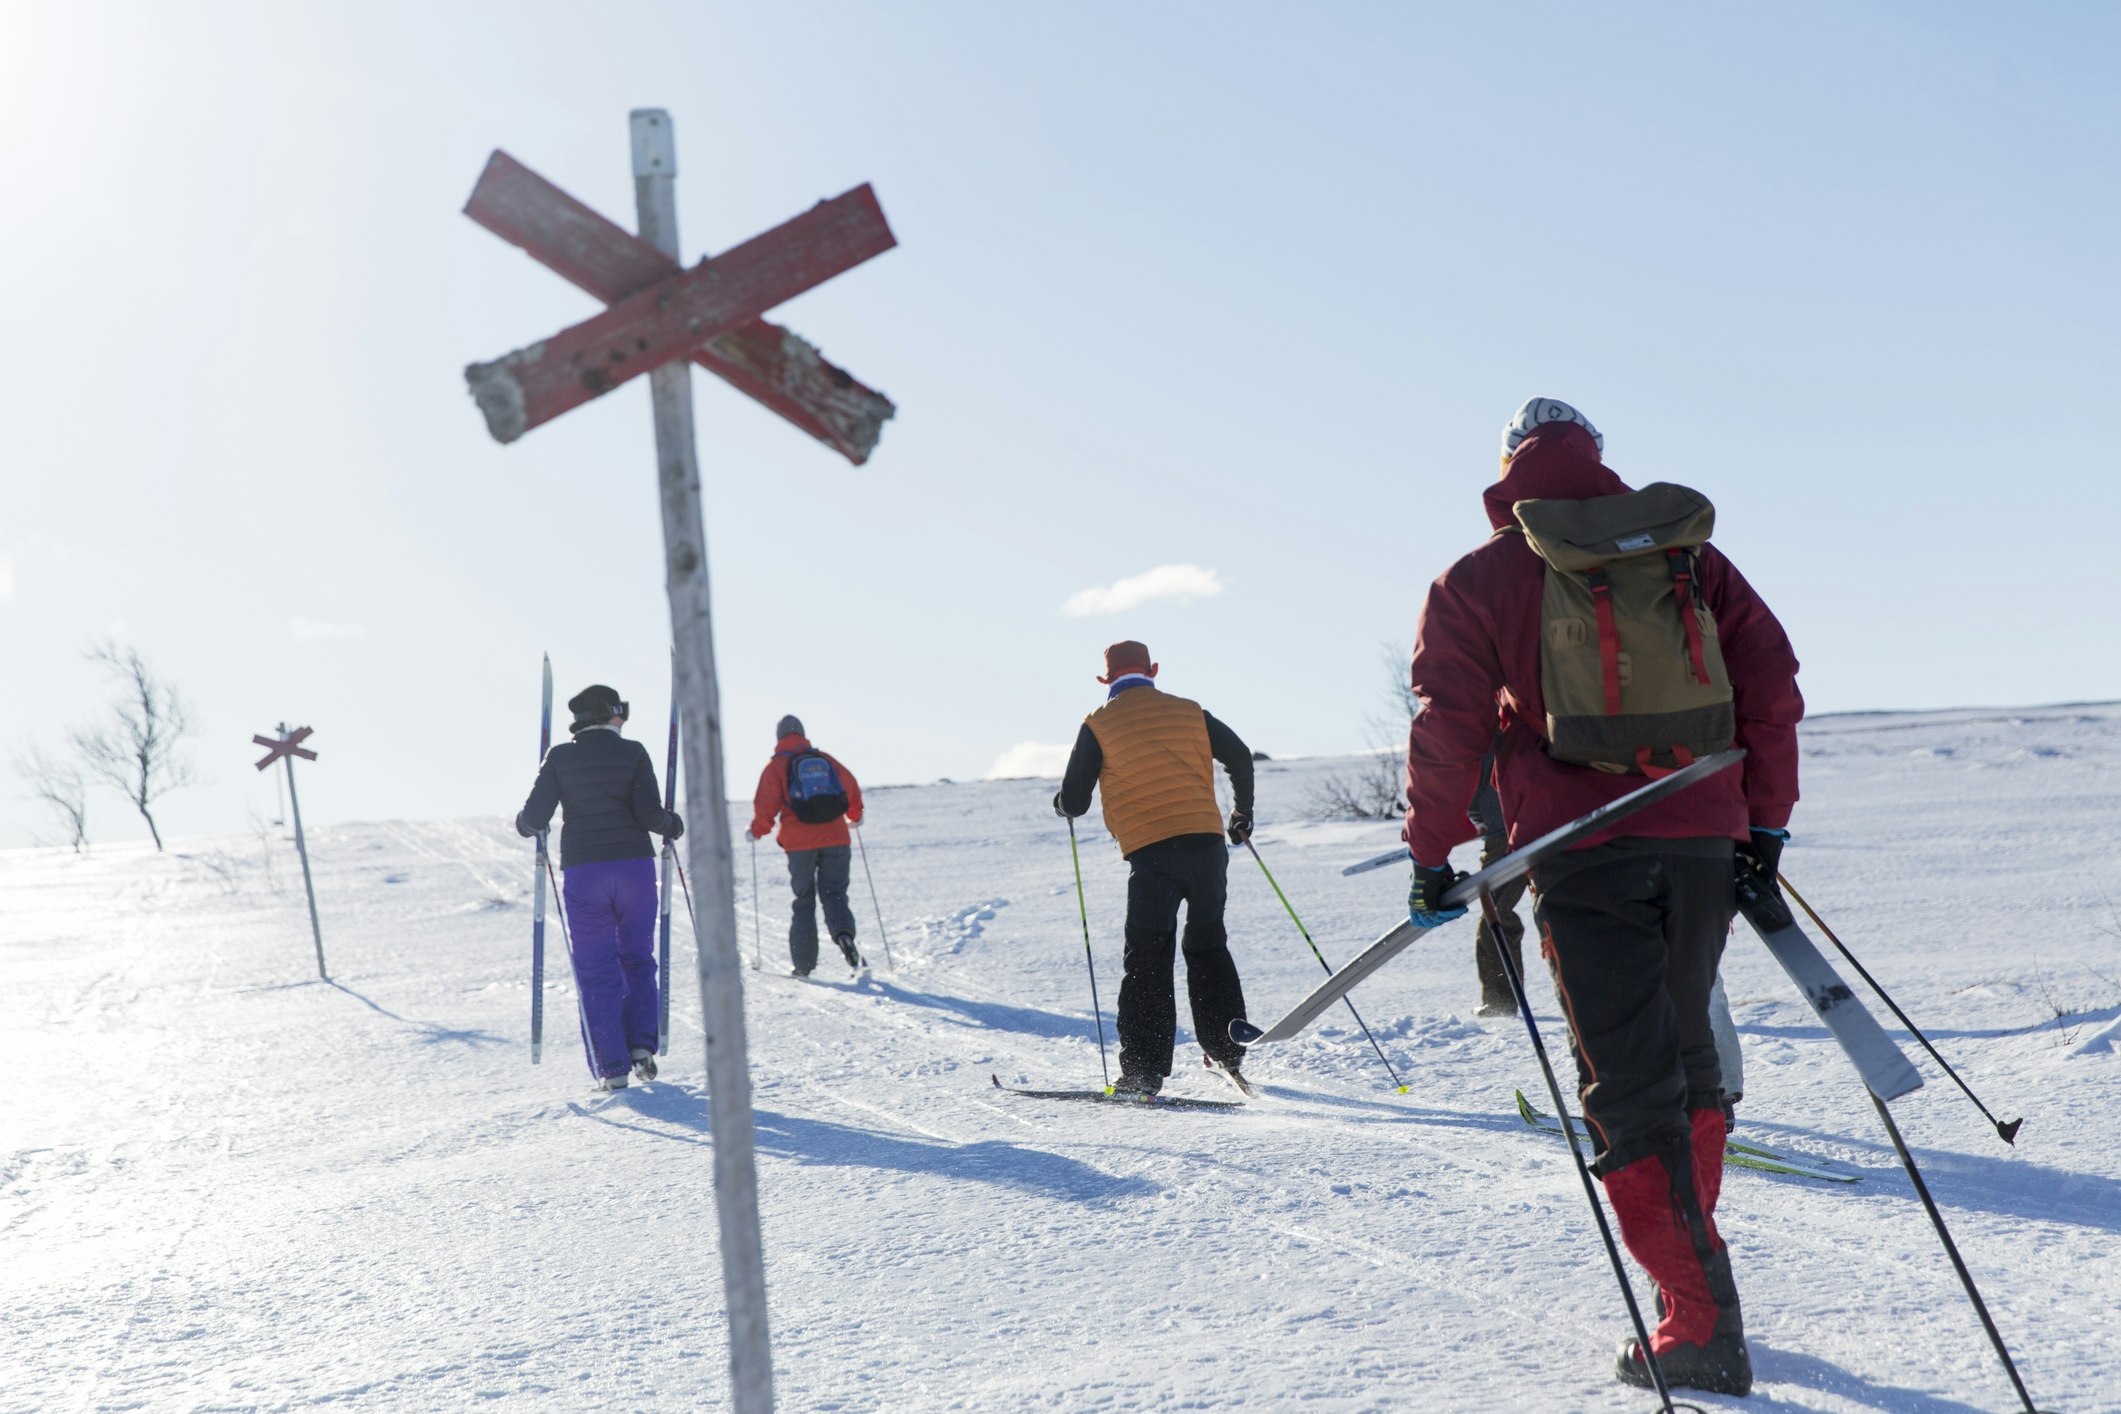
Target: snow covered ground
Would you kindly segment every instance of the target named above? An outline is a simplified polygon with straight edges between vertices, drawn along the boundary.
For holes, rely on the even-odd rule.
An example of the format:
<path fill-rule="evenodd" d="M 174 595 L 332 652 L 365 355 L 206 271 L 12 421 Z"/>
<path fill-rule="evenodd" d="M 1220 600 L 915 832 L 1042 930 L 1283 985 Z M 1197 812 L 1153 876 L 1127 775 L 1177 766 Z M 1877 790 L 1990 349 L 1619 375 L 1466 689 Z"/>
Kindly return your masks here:
<path fill-rule="evenodd" d="M 0 1410 L 667 1409 L 722 1407 L 725 1376 L 706 1108 L 690 956 L 681 959 L 668 1083 L 592 1100 L 571 1032 L 572 985 L 553 969 L 546 1064 L 527 1055 L 528 848 L 498 818 L 325 828 L 312 840 L 333 984 L 316 982 L 292 846 L 243 836 L 0 857 L 0 1309 L 7 1311 Z M 874 791 L 867 838 L 897 963 L 862 982 L 792 980 L 774 933 L 786 890 L 777 850 L 761 851 L 766 968 L 747 975 L 779 1399 L 787 1410 L 1646 1410 L 1608 1371 L 1626 1321 L 1565 1150 L 1516 1120 L 1510 1092 L 1539 1085 L 1519 1024 L 1476 1020 L 1468 923 L 1412 948 L 1355 998 L 1412 1092 L 1396 1095 L 1344 1013 L 1251 1063 L 1265 1096 L 1243 1112 L 1148 1112 L 1003 1097 L 987 1081 L 1086 1086 L 1100 1075 L 1064 830 L 1047 809 L 1052 784 L 1025 780 Z M 2001 1115 L 2027 1118 L 2010 1150 L 1924 1056 L 1928 1086 L 1895 1108 L 2036 1397 L 2058 1411 L 2121 1410 L 2121 705 L 1823 719 L 1806 728 L 1806 795 L 1785 869 Z M 1733 1171 L 1722 1203 L 1761 1382 L 1749 1402 L 1700 1397 L 1702 1407 L 1946 1414 L 2015 1402 L 1855 1079 L 1763 949 L 1741 932 L 1725 970 L 1750 1069 L 1739 1135 L 1842 1164 L 1864 1177 L 1851 1187 Z M 1346 960 L 1400 912 L 1401 871 L 1341 879 L 1339 867 L 1392 845 L 1393 826 L 1302 821 L 1309 785 L 1334 762 L 1263 766 L 1260 846 L 1329 958 Z M 1276 1015 L 1320 974 L 1248 856 L 1232 858 L 1232 936 L 1255 1017 Z M 1115 998 L 1124 868 L 1094 825 L 1084 854 L 1102 997 Z M 1222 1081 L 1182 1064 L 1172 1091 L 1219 1097 Z M 1561 1033 L 1540 977 L 1541 1024 Z"/>

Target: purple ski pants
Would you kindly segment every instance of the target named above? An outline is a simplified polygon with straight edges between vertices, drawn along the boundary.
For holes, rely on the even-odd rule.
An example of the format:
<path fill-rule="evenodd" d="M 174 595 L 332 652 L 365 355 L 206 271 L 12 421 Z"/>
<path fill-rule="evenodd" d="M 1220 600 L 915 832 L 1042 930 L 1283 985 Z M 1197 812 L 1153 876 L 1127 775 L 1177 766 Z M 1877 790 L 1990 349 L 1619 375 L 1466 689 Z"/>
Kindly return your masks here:
<path fill-rule="evenodd" d="M 633 1049 L 656 1050 L 659 1016 L 655 947 L 659 894 L 655 860 L 644 858 L 579 864 L 563 871 L 563 894 L 586 1056 L 592 1074 L 601 1077 L 628 1073 Z"/>

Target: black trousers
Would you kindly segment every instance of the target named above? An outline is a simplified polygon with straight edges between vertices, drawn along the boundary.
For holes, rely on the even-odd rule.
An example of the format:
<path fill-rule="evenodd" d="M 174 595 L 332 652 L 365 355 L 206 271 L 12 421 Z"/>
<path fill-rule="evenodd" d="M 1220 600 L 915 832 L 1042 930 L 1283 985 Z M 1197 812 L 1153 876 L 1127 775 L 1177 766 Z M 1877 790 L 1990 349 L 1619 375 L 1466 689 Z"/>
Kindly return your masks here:
<path fill-rule="evenodd" d="M 1510 970 L 1523 980 L 1523 923 L 1516 911 L 1526 889 L 1526 880 L 1518 877 L 1493 892 L 1503 926 L 1498 940 L 1484 915 L 1479 918 L 1476 935 L 1476 968 L 1483 1004 L 1514 1006 L 1514 995 L 1505 972 L 1504 949 L 1510 962 Z M 1484 868 L 1509 854 L 1507 835 L 1491 834 L 1484 837 L 1481 863 Z"/>
<path fill-rule="evenodd" d="M 1240 980 L 1228 947 L 1224 919 L 1228 857 L 1221 835 L 1185 835 L 1143 847 L 1130 856 L 1123 978 L 1119 995 L 1118 1028 L 1122 1074 L 1164 1076 L 1171 1072 L 1175 1040 L 1174 953 L 1181 948 L 1177 922 L 1181 902 L 1187 907 L 1182 946 L 1194 1031 L 1205 1052 L 1218 1063 L 1234 1068 L 1242 1059 L 1244 1050 L 1228 1037 L 1228 1022 L 1245 1014 Z"/>
<path fill-rule="evenodd" d="M 850 846 L 840 845 L 807 850 L 789 850 L 786 857 L 793 892 L 789 938 L 791 962 L 796 969 L 807 974 L 816 967 L 819 951 L 817 909 L 822 901 L 827 931 L 834 937 L 856 934 L 858 928 L 849 902 Z"/>
<path fill-rule="evenodd" d="M 1596 1143 L 1598 1172 L 1613 1172 L 1690 1130 L 1689 1111 L 1720 1103 L 1720 1072 L 1708 1001 L 1735 909 L 1732 843 L 1729 839 L 1623 839 L 1571 852 L 1533 870 L 1534 918 L 1567 1022 L 1580 1099 Z"/>

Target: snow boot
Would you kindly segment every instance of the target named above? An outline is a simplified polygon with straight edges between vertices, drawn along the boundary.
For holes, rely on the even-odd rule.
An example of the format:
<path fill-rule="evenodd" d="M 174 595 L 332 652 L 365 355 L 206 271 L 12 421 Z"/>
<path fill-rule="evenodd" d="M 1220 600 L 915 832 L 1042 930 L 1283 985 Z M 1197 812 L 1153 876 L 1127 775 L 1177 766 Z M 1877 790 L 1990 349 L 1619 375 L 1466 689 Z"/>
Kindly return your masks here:
<path fill-rule="evenodd" d="M 612 1092 L 627 1089 L 629 1082 L 627 1074 L 621 1074 L 599 1077 L 596 1088 L 602 1092 Z"/>
<path fill-rule="evenodd" d="M 1744 1342 L 1741 1310 L 1727 1252 L 1701 1199 L 1706 1188 L 1711 1205 L 1721 1185 L 1722 1157 L 1721 1110 L 1696 1110 L 1689 1133 L 1670 1135 L 1655 1151 L 1602 1177 L 1625 1243 L 1656 1283 L 1660 1320 L 1650 1339 L 1669 1384 L 1740 1395 L 1751 1390 L 1750 1360 Z M 1650 1388 L 1648 1369 L 1634 1340 L 1623 1344 L 1616 1372 L 1622 1381 Z M 1697 1150 L 1694 1135 L 1704 1140 Z"/>
<path fill-rule="evenodd" d="M 1159 1093 L 1164 1078 L 1156 1075 L 1123 1073 L 1112 1089 L 1113 1094 L 1120 1097 L 1144 1099 L 1153 1097 Z"/>
<path fill-rule="evenodd" d="M 852 969 L 859 971 L 865 966 L 864 960 L 856 947 L 854 934 L 850 932 L 833 934 L 833 940 Z"/>
<path fill-rule="evenodd" d="M 1489 1019 L 1515 1016 L 1518 1010 L 1514 998 L 1508 995 L 1497 996 L 1485 992 L 1474 1014 L 1476 1018 Z"/>
<path fill-rule="evenodd" d="M 1667 1386 L 1742 1396 L 1751 1392 L 1752 1374 L 1748 1349 L 1741 1335 L 1730 1337 L 1714 1337 L 1705 1345 L 1681 1344 L 1668 1347 L 1658 1357 Z M 1615 1371 L 1619 1381 L 1640 1388 L 1654 1388 L 1638 1342 L 1631 1337 L 1621 1344 Z"/>
<path fill-rule="evenodd" d="M 635 1048 L 631 1053 L 633 1074 L 644 1083 L 653 1081 L 657 1078 L 658 1068 L 653 1052 L 642 1048 Z"/>

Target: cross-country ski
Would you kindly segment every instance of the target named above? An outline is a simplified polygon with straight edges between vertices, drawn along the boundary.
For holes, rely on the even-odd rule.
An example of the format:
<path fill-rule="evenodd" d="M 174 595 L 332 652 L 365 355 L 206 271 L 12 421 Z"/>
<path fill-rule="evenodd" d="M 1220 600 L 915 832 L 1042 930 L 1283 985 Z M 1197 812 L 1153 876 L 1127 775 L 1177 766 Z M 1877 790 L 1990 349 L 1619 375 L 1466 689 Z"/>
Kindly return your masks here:
<path fill-rule="evenodd" d="M 0 691 L 0 1411 L 1016 1411 L 2121 1414 L 2121 693 L 2116 466 L 2121 6 L 759 5 L 213 5 L 0 5 L 1 348 Z"/>
<path fill-rule="evenodd" d="M 1820 1162 L 1727 1137 L 1725 1141 L 1725 1165 L 1845 1184 L 1860 1182 L 1863 1176 L 1834 1169 Z M 1559 1121 L 1532 1104 L 1520 1089 L 1515 1096 L 1518 1115 L 1528 1125 L 1554 1133 L 1561 1133 Z M 1588 1141 L 1592 1138 L 1580 1119 L 1571 1118 L 1571 1126 L 1578 1138 Z"/>

